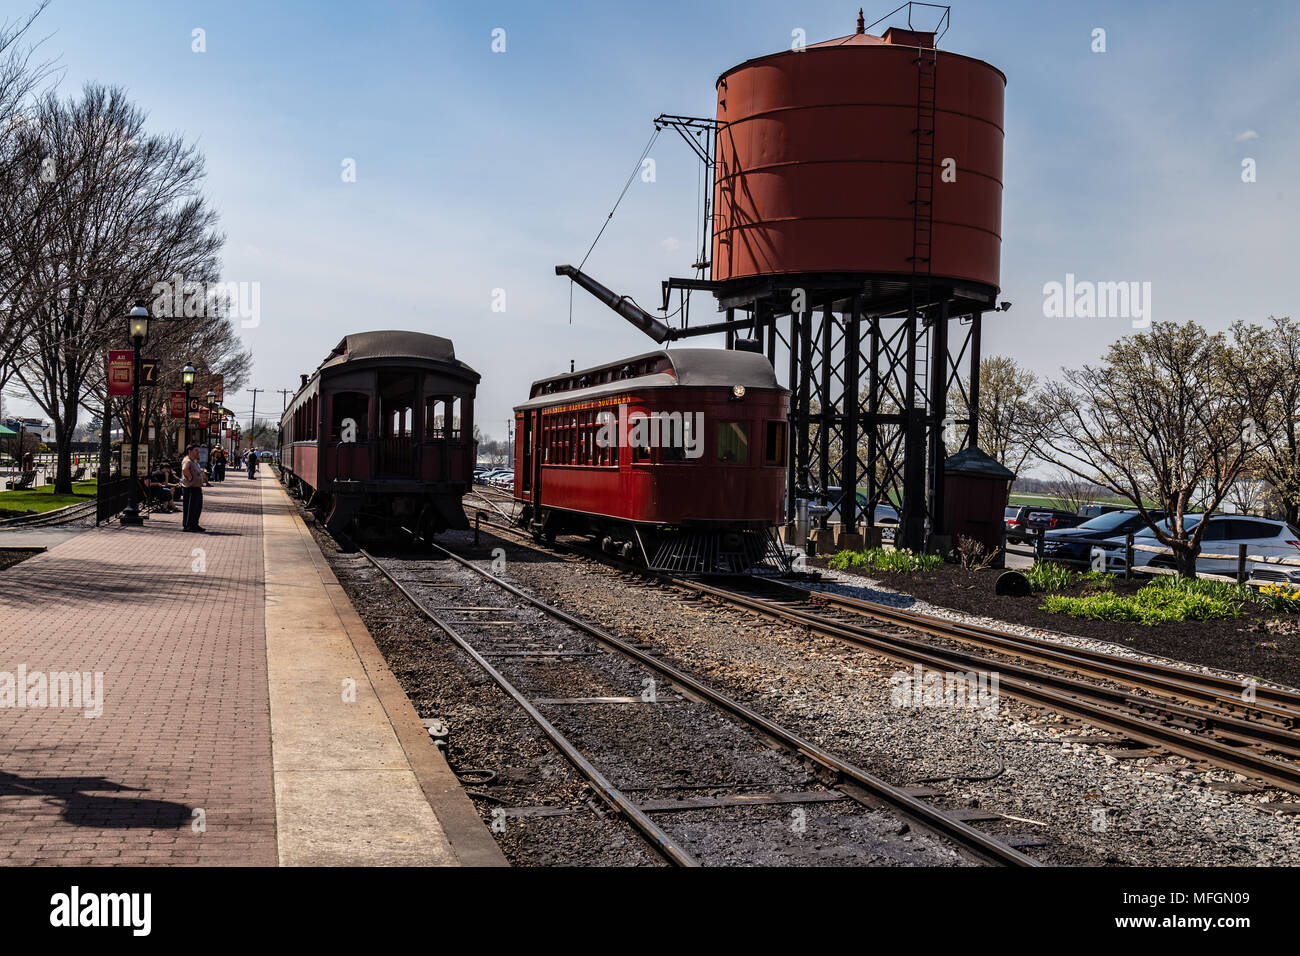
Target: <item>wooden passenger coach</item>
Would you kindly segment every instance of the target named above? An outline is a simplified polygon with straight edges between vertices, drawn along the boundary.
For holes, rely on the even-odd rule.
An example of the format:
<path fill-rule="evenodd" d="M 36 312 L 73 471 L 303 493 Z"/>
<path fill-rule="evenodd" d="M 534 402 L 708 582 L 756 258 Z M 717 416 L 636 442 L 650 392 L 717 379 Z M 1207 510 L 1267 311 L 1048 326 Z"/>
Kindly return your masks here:
<path fill-rule="evenodd" d="M 781 522 L 787 458 L 788 391 L 778 385 L 772 367 L 761 354 L 709 349 L 659 350 L 617 362 L 534 382 L 527 401 L 516 407 L 515 498 L 523 503 L 522 519 L 539 536 L 573 533 L 596 535 L 608 550 L 640 555 L 651 566 L 695 571 L 742 570 L 762 559 L 774 542 L 773 529 Z"/>
<path fill-rule="evenodd" d="M 456 358 L 450 339 L 413 331 L 376 331 L 347 335 L 303 384 L 281 418 L 281 474 L 292 490 L 300 492 L 325 516 L 330 532 L 366 535 L 404 528 L 422 537 L 450 528 L 468 527 L 460 500 L 471 479 L 476 453 L 473 437 L 473 402 L 480 375 Z"/>

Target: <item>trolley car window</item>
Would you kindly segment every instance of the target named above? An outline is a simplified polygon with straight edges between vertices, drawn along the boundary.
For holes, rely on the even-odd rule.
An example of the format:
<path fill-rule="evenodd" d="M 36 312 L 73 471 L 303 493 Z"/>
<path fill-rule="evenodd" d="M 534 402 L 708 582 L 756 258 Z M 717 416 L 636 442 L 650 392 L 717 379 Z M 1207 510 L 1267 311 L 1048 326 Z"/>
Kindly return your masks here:
<path fill-rule="evenodd" d="M 696 448 L 697 437 L 694 433 L 695 418 L 691 413 L 684 413 L 679 420 L 672 418 L 661 419 L 659 440 L 660 448 L 660 461 L 666 463 L 680 463 L 692 460 L 686 454 L 688 448 Z"/>
<path fill-rule="evenodd" d="M 608 411 L 601 411 L 596 413 L 595 420 L 596 429 L 597 463 L 601 466 L 617 466 L 618 441 L 615 413 Z"/>
<path fill-rule="evenodd" d="M 336 442 L 343 438 L 343 421 L 351 419 L 355 426 L 353 437 L 355 441 L 365 441 L 367 437 L 369 395 L 357 392 L 339 392 L 331 397 L 331 423 L 329 439 Z"/>
<path fill-rule="evenodd" d="M 765 438 L 764 463 L 768 465 L 785 465 L 785 443 L 786 423 L 781 421 L 767 421 L 765 427 Z"/>
<path fill-rule="evenodd" d="M 748 444 L 749 440 L 748 423 L 742 422 L 720 422 L 718 431 L 717 460 L 726 463 L 748 463 Z"/>

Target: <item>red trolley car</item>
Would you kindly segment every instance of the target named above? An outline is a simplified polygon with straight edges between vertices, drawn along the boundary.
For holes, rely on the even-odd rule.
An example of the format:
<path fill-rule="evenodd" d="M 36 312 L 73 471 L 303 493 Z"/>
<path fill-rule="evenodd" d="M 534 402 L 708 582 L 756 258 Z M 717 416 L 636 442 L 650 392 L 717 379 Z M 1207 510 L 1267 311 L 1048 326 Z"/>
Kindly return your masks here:
<path fill-rule="evenodd" d="M 515 498 L 523 504 L 519 519 L 537 535 L 549 539 L 560 533 L 596 535 L 606 550 L 642 558 L 650 567 L 704 573 L 745 571 L 761 563 L 773 553 L 784 556 L 774 532 L 783 517 L 789 392 L 778 384 L 772 367 L 760 353 L 709 349 L 658 350 L 610 364 L 540 380 L 532 385 L 529 400 L 516 407 Z"/>

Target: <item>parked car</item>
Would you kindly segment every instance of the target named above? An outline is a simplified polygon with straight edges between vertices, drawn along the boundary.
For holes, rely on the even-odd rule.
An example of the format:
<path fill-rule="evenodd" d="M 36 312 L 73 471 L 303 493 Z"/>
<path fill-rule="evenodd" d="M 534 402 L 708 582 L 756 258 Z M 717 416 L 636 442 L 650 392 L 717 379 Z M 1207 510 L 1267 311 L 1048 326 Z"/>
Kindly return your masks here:
<path fill-rule="evenodd" d="M 880 503 L 875 506 L 874 515 L 874 524 L 882 528 L 882 541 L 893 541 L 896 529 L 900 521 L 899 514 L 896 508 L 886 503 Z M 840 505 L 844 497 L 842 487 L 830 486 L 826 490 L 831 502 L 826 516 L 829 523 L 840 522 Z M 866 510 L 869 504 L 867 496 L 860 490 L 856 492 L 856 508 L 858 516 L 865 522 Z M 821 515 L 819 510 L 820 504 L 815 502 L 810 511 L 816 524 Z"/>
<path fill-rule="evenodd" d="M 489 479 L 489 483 L 494 487 L 506 489 L 512 489 L 514 485 L 514 472 L 507 470 L 496 473 Z"/>
<path fill-rule="evenodd" d="M 1043 559 L 1065 564 L 1089 565 L 1092 548 L 1105 546 L 1106 539 L 1146 530 L 1148 526 L 1138 509 L 1115 509 L 1093 517 L 1072 528 L 1052 529 L 1044 532 Z M 1157 520 L 1163 519 L 1164 511 L 1148 512 Z"/>
<path fill-rule="evenodd" d="M 1024 535 L 1028 513 L 1032 509 L 1026 506 L 1007 506 L 1004 513 L 1004 529 L 1008 543 L 1024 543 Z"/>
<path fill-rule="evenodd" d="M 1090 519 L 1106 514 L 1124 510 L 1130 510 L 1121 505 L 1088 504 L 1080 507 L 1077 513 L 1081 518 Z"/>
<path fill-rule="evenodd" d="M 1300 584 L 1300 564 L 1280 564 L 1280 559 L 1300 560 L 1300 530 L 1282 521 L 1242 515 L 1212 515 L 1202 538 L 1201 552 L 1196 564 L 1198 574 L 1236 575 L 1238 568 L 1237 552 L 1245 544 L 1249 556 L 1260 560 L 1247 560 L 1248 577 L 1263 580 Z M 1134 568 L 1154 567 L 1171 568 L 1175 566 L 1172 554 L 1134 549 Z M 1112 538 L 1107 540 L 1107 570 L 1123 572 L 1125 540 Z M 1153 530 L 1147 529 L 1135 536 L 1134 544 L 1161 547 Z M 1194 528 L 1203 518 L 1202 514 L 1184 517 L 1184 528 Z M 1167 530 L 1168 519 L 1159 524 Z M 1205 553 L 1224 557 L 1204 557 Z"/>
<path fill-rule="evenodd" d="M 1008 506 L 1004 514 L 1004 527 L 1009 543 L 1022 543 L 1032 540 L 1040 527 L 1045 530 L 1072 527 L 1080 523 L 1085 519 L 1066 511 L 1036 506 Z"/>
<path fill-rule="evenodd" d="M 1027 536 L 1032 537 L 1040 528 L 1045 531 L 1062 529 L 1074 527 L 1082 523 L 1085 519 L 1079 515 L 1062 509 L 1046 508 L 1031 508 L 1028 513 L 1026 521 L 1026 528 Z"/>

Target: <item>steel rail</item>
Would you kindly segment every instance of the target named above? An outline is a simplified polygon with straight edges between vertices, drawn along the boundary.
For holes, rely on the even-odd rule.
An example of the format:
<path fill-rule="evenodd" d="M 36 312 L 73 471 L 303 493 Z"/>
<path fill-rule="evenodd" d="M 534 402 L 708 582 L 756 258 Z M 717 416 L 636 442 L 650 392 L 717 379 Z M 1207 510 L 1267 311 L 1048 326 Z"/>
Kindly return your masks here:
<path fill-rule="evenodd" d="M 670 681 L 686 688 L 805 757 L 861 787 L 877 798 L 989 861 L 1016 866 L 1040 866 L 1038 862 L 994 837 L 946 814 L 941 810 L 872 774 L 836 756 L 680 670 L 600 628 L 542 601 L 459 555 L 437 544 L 430 544 L 433 548 L 548 615 L 569 625 L 667 677 Z"/>
<path fill-rule="evenodd" d="M 816 632 L 870 648 L 896 660 L 929 666 L 937 670 L 981 670 L 998 672 L 1000 684 L 1011 696 L 1078 717 L 1093 725 L 1192 759 L 1207 762 L 1262 780 L 1293 793 L 1300 793 L 1300 765 L 1281 762 L 1204 736 L 1193 735 L 1116 709 L 1115 703 L 1129 704 L 1131 695 L 1006 662 L 939 647 L 919 641 L 785 607 L 779 603 L 690 580 L 672 578 L 672 584 L 773 617 L 805 626 Z M 1138 698 L 1139 703 L 1177 713 L 1181 708 Z M 1208 724 L 1232 720 L 1204 712 L 1198 713 Z"/>
<path fill-rule="evenodd" d="M 496 668 L 452 627 L 433 613 L 364 548 L 359 552 L 396 587 L 424 617 L 444 632 L 484 670 L 528 715 L 541 729 L 551 742 L 590 783 L 610 806 L 625 815 L 631 825 L 641 833 L 658 852 L 673 864 L 684 867 L 697 867 L 699 863 L 689 852 L 651 820 L 648 815 L 616 787 Z"/>
<path fill-rule="evenodd" d="M 913 630 L 999 649 L 1029 659 L 1035 659 L 1118 681 L 1137 684 L 1152 690 L 1201 701 L 1259 717 L 1270 717 L 1289 727 L 1300 726 L 1300 692 L 1265 686 L 1253 687 L 1255 701 L 1248 702 L 1242 698 L 1243 685 L 1227 677 L 1203 674 L 1172 665 L 1126 658 L 1095 650 L 1066 646 L 1043 639 L 1011 634 L 981 625 L 952 621 L 788 582 L 780 582 L 780 586 L 831 604 Z"/>
<path fill-rule="evenodd" d="M 1120 692 L 1111 692 L 1111 702 L 1138 709 L 1159 710 L 1246 743 L 1259 742 L 1300 759 L 1300 733 L 1293 730 L 1300 719 L 1300 709 L 1293 711 L 1288 705 L 1293 699 L 1300 708 L 1300 694 L 1279 688 L 1258 687 L 1253 705 L 1222 690 L 1236 686 L 1230 679 L 1188 671 L 1174 666 L 1136 662 L 1133 669 L 1127 668 L 1128 660 L 1097 652 L 1052 645 L 978 626 L 918 614 L 788 582 L 754 578 L 755 583 L 784 588 L 804 598 L 820 599 L 910 630 L 989 647 L 1030 660 L 1188 700 L 1211 704 L 1230 713 L 1190 709 Z M 693 580 L 644 568 L 633 569 L 671 584 L 693 585 Z M 1093 686 L 1074 682 L 1069 688 L 1076 690 Z M 502 528 L 510 533 L 525 537 L 514 528 Z M 1256 719 L 1246 720 L 1236 715 L 1244 713 Z M 1051 683 L 1062 680 L 1045 674 Z M 600 559 L 608 564 L 612 560 L 602 554 Z"/>

